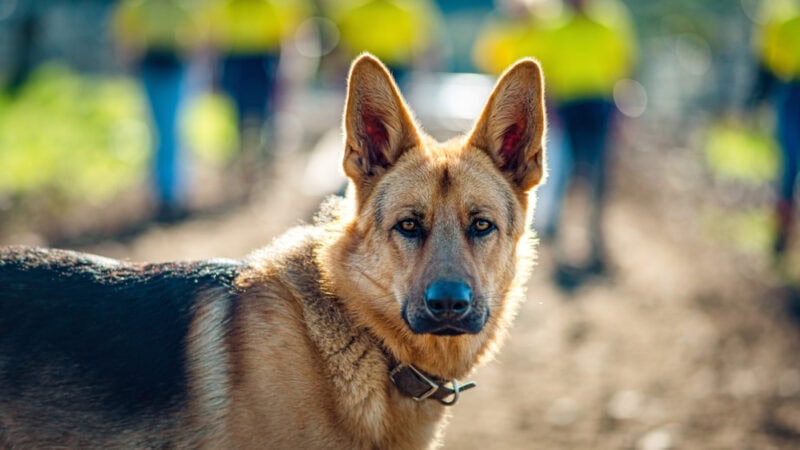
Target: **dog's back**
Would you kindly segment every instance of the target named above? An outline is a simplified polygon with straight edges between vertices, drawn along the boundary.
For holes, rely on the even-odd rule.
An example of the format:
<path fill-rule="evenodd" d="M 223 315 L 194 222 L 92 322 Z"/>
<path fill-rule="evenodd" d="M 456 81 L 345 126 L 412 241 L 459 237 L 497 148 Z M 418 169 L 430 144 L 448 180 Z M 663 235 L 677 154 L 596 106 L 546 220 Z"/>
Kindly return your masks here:
<path fill-rule="evenodd" d="M 199 311 L 215 311 L 212 326 L 222 327 L 231 311 L 234 293 L 233 282 L 241 268 L 238 262 L 223 260 L 190 263 L 137 265 L 65 251 L 15 248 L 0 249 L 0 446 L 115 446 L 124 442 L 126 446 L 151 447 L 173 444 L 193 424 L 186 403 L 197 394 L 190 392 L 194 361 L 187 360 L 187 348 Z"/>

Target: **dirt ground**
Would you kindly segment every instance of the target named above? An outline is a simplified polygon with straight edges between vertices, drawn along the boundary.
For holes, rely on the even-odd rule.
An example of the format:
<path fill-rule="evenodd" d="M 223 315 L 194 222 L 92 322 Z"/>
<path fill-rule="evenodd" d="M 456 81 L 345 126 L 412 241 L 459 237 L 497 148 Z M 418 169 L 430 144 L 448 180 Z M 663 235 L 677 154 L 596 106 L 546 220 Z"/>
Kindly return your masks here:
<path fill-rule="evenodd" d="M 741 449 L 800 448 L 800 334 L 784 312 L 784 293 L 770 274 L 765 258 L 746 256 L 700 238 L 691 208 L 698 200 L 686 200 L 686 185 L 670 182 L 666 169 L 652 176 L 636 169 L 660 164 L 659 154 L 637 151 L 634 145 L 618 155 L 618 175 L 605 220 L 614 276 L 583 287 L 570 296 L 558 290 L 552 282 L 553 260 L 545 247 L 528 287 L 528 299 L 521 309 L 510 338 L 497 359 L 474 373 L 479 387 L 465 394 L 453 410 L 445 441 L 445 449 Z M 192 259 L 210 257 L 239 257 L 264 244 L 290 226 L 311 218 L 320 197 L 303 194 L 305 158 L 280 158 L 266 192 L 250 204 L 221 215 L 197 219 L 169 227 L 155 227 L 128 242 L 105 242 L 80 249 L 132 260 Z M 683 167 L 679 157 L 669 167 Z"/>

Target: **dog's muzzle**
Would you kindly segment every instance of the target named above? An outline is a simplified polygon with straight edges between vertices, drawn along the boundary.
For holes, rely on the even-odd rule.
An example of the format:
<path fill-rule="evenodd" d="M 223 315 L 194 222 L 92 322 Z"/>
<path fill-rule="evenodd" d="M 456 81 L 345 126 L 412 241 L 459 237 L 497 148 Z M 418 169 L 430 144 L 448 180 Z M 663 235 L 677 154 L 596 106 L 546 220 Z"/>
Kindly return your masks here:
<path fill-rule="evenodd" d="M 473 292 L 469 285 L 461 281 L 443 280 L 436 280 L 425 289 L 423 305 L 406 305 L 403 312 L 403 316 L 412 331 L 419 334 L 428 333 L 438 335 L 458 335 L 467 333 L 474 334 L 480 332 L 488 317 L 488 310 L 479 310 L 473 302 Z"/>

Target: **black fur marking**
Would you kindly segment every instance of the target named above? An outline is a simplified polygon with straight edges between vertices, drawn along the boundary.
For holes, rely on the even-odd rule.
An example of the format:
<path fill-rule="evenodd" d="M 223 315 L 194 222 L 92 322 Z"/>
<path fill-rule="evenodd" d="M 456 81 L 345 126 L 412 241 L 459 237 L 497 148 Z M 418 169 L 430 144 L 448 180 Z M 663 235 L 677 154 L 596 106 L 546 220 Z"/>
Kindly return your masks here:
<path fill-rule="evenodd" d="M 334 356 L 335 355 L 341 354 L 347 352 L 357 341 L 359 336 L 357 335 L 353 335 L 346 345 L 339 349 L 334 352 Z"/>
<path fill-rule="evenodd" d="M 449 172 L 449 170 L 446 166 L 443 171 L 442 175 L 440 179 L 440 187 L 442 194 L 446 194 L 450 187 L 452 183 Z"/>
<path fill-rule="evenodd" d="M 107 410 L 119 414 L 142 413 L 180 405 L 187 397 L 186 337 L 191 321 L 191 313 L 198 296 L 211 289 L 228 294 L 231 302 L 235 295 L 233 283 L 242 266 L 237 262 L 220 260 L 191 263 L 141 264 L 119 263 L 69 251 L 16 248 L 0 248 L 0 386 L 0 395 L 13 397 L 31 389 L 59 390 L 60 386 L 49 377 L 46 386 L 38 381 L 40 373 L 64 367 L 77 374 L 91 387 L 95 400 Z"/>
<path fill-rule="evenodd" d="M 353 362 L 353 367 L 357 369 L 360 365 L 362 360 L 370 353 L 371 348 L 367 347 L 362 352 Z"/>

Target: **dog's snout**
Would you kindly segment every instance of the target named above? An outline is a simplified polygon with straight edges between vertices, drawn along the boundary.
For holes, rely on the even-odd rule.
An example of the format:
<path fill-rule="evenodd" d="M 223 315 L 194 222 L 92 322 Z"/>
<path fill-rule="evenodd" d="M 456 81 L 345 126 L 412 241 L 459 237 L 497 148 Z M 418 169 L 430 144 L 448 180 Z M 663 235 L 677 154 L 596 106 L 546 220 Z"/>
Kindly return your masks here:
<path fill-rule="evenodd" d="M 425 292 L 425 305 L 428 312 L 437 320 L 450 320 L 462 318 L 469 312 L 472 304 L 472 290 L 466 283 L 458 281 L 448 281 L 438 280 L 429 285 Z"/>

